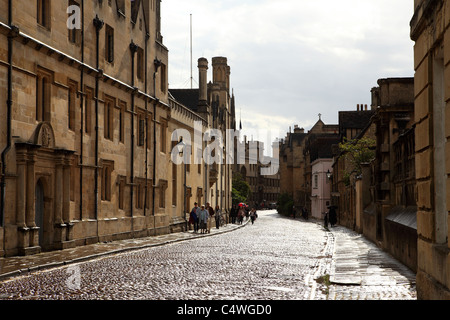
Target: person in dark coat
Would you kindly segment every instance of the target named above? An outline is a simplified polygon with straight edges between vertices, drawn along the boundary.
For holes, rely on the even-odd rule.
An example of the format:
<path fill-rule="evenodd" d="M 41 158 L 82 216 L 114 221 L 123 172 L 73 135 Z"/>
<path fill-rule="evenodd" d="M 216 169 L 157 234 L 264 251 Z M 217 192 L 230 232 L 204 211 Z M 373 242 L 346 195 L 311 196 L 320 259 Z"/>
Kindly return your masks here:
<path fill-rule="evenodd" d="M 329 210 L 329 214 L 328 212 L 329 217 L 329 221 L 331 225 L 331 227 L 334 227 L 337 222 L 337 218 L 336 211 L 334 206 L 331 206 Z"/>
<path fill-rule="evenodd" d="M 199 228 L 199 221 L 197 213 L 199 210 L 197 203 L 195 201 L 194 206 L 195 207 L 191 210 L 190 214 L 189 223 L 194 225 L 194 233 L 197 233 Z"/>

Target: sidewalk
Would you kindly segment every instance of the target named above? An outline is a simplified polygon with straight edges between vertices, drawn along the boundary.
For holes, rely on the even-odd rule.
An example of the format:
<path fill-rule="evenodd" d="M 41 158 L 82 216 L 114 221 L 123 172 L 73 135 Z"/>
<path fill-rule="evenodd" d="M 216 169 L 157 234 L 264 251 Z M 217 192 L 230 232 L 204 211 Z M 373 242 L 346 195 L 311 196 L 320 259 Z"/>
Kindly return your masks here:
<path fill-rule="evenodd" d="M 352 300 L 371 299 L 382 300 L 387 299 L 408 300 L 417 298 L 416 287 L 416 274 L 407 267 L 360 234 L 340 226 L 329 228 L 334 237 L 334 247 L 330 280 L 331 284 L 329 298 L 331 300 Z"/>
<path fill-rule="evenodd" d="M 245 221 L 245 218 L 243 224 L 228 224 L 217 229 L 212 225 L 210 234 L 194 233 L 192 229 L 187 232 L 182 232 L 150 237 L 121 240 L 104 243 L 99 243 L 62 250 L 48 252 L 27 256 L 17 256 L 4 258 L 0 258 L 0 281 L 13 277 L 37 271 L 84 261 L 109 255 L 151 247 L 164 245 L 180 241 L 194 239 L 232 231 L 245 226 L 251 220 Z"/>

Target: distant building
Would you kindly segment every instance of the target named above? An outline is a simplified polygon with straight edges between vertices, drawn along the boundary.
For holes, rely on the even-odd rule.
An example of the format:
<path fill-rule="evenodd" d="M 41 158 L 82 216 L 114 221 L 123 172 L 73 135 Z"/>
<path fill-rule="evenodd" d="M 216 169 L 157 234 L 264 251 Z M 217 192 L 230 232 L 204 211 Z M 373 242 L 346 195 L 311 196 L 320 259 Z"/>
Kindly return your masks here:
<path fill-rule="evenodd" d="M 304 129 L 294 126 L 294 132 L 288 132 L 286 137 L 280 142 L 280 193 L 287 193 L 293 198 L 295 207 L 300 208 L 306 207 L 310 213 L 312 209 L 312 184 L 313 180 L 312 163 L 319 159 L 332 159 L 332 145 L 337 143 L 339 139 L 338 130 L 338 125 L 330 125 L 326 124 L 319 118 L 315 125 L 305 134 Z"/>

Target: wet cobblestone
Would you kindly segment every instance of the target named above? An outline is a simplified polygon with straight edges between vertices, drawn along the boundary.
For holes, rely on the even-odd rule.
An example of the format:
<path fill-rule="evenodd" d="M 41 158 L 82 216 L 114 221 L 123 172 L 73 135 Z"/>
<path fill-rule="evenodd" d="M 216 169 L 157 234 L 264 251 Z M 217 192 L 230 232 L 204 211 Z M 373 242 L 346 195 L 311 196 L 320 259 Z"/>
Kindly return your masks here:
<path fill-rule="evenodd" d="M 402 281 L 376 285 L 347 285 L 330 283 L 326 280 L 336 272 L 336 242 L 350 237 L 349 233 L 338 228 L 329 232 L 313 221 L 294 220 L 281 217 L 274 211 L 262 211 L 254 225 L 248 225 L 231 232 L 118 254 L 16 277 L 0 282 L 0 299 L 25 300 L 35 299 L 62 300 L 108 299 L 135 300 L 141 299 L 156 300 L 317 300 L 386 299 L 415 299 L 415 285 L 406 277 L 396 274 Z"/>

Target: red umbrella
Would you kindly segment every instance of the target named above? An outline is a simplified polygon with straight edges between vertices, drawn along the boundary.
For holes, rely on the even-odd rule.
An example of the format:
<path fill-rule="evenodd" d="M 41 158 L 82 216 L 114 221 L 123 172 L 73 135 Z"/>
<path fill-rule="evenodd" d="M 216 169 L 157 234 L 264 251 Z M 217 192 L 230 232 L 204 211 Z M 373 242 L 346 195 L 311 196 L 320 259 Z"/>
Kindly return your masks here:
<path fill-rule="evenodd" d="M 245 203 L 239 203 L 240 208 L 241 207 L 245 206 Z"/>

